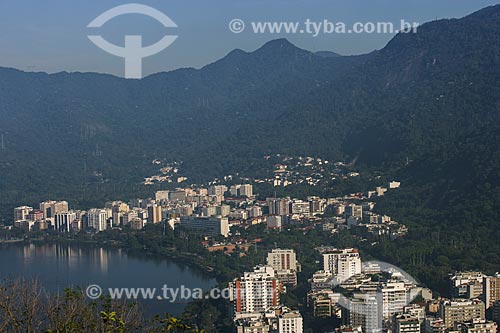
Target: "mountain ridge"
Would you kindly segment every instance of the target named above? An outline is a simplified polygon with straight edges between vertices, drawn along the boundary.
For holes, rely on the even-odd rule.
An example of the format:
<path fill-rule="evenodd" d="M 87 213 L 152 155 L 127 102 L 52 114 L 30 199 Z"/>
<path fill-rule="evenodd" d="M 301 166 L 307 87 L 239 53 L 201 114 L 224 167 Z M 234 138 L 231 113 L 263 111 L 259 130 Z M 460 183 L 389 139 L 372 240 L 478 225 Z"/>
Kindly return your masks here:
<path fill-rule="evenodd" d="M 158 157 L 184 161 L 185 172 L 195 180 L 241 171 L 249 172 L 264 154 L 275 152 L 317 155 L 330 159 L 357 160 L 361 166 L 389 168 L 402 167 L 407 159 L 418 160 L 447 150 L 458 140 L 463 141 L 471 133 L 498 121 L 500 62 L 500 4 L 460 19 L 426 23 L 414 34 L 398 34 L 381 50 L 358 56 L 323 57 L 297 47 L 285 39 L 274 40 L 251 52 L 234 50 L 221 59 L 200 69 L 187 68 L 151 75 L 141 80 L 128 80 L 105 74 L 87 73 L 32 73 L 0 68 L 0 133 L 4 134 L 6 149 L 0 152 L 0 171 L 7 176 L 0 179 L 0 187 L 11 205 L 19 201 L 19 187 L 31 189 L 37 200 L 51 192 L 67 195 L 65 182 L 75 183 L 78 200 L 85 201 L 97 185 L 93 172 L 103 173 L 106 180 L 102 187 L 121 182 L 133 189 L 151 170 L 150 161 Z M 37 168 L 29 164 L 32 159 L 43 161 Z"/>

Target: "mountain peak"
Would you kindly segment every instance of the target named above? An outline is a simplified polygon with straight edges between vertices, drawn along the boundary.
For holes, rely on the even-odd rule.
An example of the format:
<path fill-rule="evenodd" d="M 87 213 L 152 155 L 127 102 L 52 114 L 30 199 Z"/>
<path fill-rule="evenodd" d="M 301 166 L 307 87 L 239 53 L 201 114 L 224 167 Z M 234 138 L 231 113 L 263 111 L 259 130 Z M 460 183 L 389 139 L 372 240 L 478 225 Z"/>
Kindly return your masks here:
<path fill-rule="evenodd" d="M 341 57 L 343 56 L 339 54 L 334 52 L 328 51 L 318 51 L 314 53 L 317 56 L 324 58 L 334 58 Z"/>
<path fill-rule="evenodd" d="M 275 53 L 280 52 L 280 53 L 285 52 L 305 52 L 309 53 L 310 52 L 299 48 L 293 44 L 285 38 L 282 38 L 278 39 L 272 40 L 266 43 L 260 48 L 256 51 L 254 52 L 258 53 L 269 52 Z"/>

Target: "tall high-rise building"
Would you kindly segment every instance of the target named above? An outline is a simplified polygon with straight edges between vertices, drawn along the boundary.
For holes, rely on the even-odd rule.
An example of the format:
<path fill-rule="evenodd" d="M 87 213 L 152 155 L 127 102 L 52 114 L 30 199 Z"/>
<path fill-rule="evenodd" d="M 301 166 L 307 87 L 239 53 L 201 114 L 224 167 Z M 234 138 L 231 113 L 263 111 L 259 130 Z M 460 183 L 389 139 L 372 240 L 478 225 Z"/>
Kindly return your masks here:
<path fill-rule="evenodd" d="M 28 206 L 22 206 L 14 209 L 14 222 L 29 220 L 28 219 L 29 214 L 33 211 L 33 208 Z"/>
<path fill-rule="evenodd" d="M 148 223 L 158 223 L 162 221 L 162 207 L 156 204 L 152 204 L 148 206 Z"/>
<path fill-rule="evenodd" d="M 380 312 L 384 320 L 389 320 L 394 314 L 401 313 L 408 302 L 409 296 L 404 282 L 387 282 L 379 285 L 377 289 L 377 299 L 381 308 Z"/>
<path fill-rule="evenodd" d="M 344 213 L 346 218 L 351 217 L 361 220 L 363 217 L 363 209 L 362 205 L 356 205 L 352 204 L 346 206 L 345 209 Z"/>
<path fill-rule="evenodd" d="M 272 252 L 268 253 L 267 260 L 267 265 L 273 268 L 276 272 L 276 276 L 282 284 L 286 285 L 290 285 L 294 286 L 297 285 L 297 272 L 300 271 L 295 252 L 291 249 L 273 249 Z"/>
<path fill-rule="evenodd" d="M 273 249 L 267 256 L 267 265 L 271 267 L 276 270 L 291 270 L 298 271 L 296 254 L 293 249 Z"/>
<path fill-rule="evenodd" d="M 253 195 L 253 186 L 249 184 L 240 184 L 236 185 L 232 185 L 230 188 L 230 192 L 232 196 L 243 197 L 252 197 Z"/>
<path fill-rule="evenodd" d="M 323 213 L 325 208 L 325 201 L 318 197 L 308 197 L 308 200 L 310 208 L 310 212 L 312 215 L 320 213 Z"/>
<path fill-rule="evenodd" d="M 40 209 L 43 213 L 45 218 L 53 218 L 56 213 L 65 212 L 69 211 L 69 207 L 68 202 L 64 201 L 46 201 L 48 202 L 44 202 L 40 203 Z"/>
<path fill-rule="evenodd" d="M 50 218 L 53 216 L 52 213 L 52 205 L 56 203 L 55 201 L 46 201 L 39 204 L 40 209 L 44 215 L 45 218 Z"/>
<path fill-rule="evenodd" d="M 54 221 L 54 230 L 61 232 L 71 232 L 73 223 L 77 220 L 77 216 L 75 212 L 69 211 L 71 212 L 61 212 L 55 213 L 53 217 Z"/>
<path fill-rule="evenodd" d="M 228 190 L 228 188 L 226 186 L 222 185 L 216 185 L 214 186 L 210 186 L 208 189 L 208 195 L 212 197 L 215 197 L 215 202 L 218 204 L 222 203 L 224 200 L 224 195 Z"/>
<path fill-rule="evenodd" d="M 337 278 L 341 282 L 346 280 L 352 276 L 361 273 L 361 260 L 358 249 L 340 249 L 331 251 L 323 254 L 323 262 L 324 270 L 327 274 L 332 275 Z"/>
<path fill-rule="evenodd" d="M 287 198 L 268 198 L 266 199 L 269 209 L 269 214 L 272 215 L 287 215 L 291 214 L 291 200 Z"/>
<path fill-rule="evenodd" d="M 274 229 L 281 229 L 283 225 L 283 220 L 282 216 L 272 215 L 271 216 L 267 216 L 266 219 L 267 228 Z"/>
<path fill-rule="evenodd" d="M 346 319 L 348 319 L 348 324 L 355 329 L 361 328 L 363 333 L 380 333 L 382 330 L 382 317 L 380 313 L 380 308 L 376 296 L 371 294 L 356 294 L 355 297 L 350 300 L 348 309 L 346 309 L 347 313 Z"/>
<path fill-rule="evenodd" d="M 486 310 L 493 306 L 495 302 L 500 300 L 500 273 L 497 273 L 493 276 L 484 277 L 482 285 L 483 285 L 483 298 L 485 302 Z"/>
<path fill-rule="evenodd" d="M 230 294 L 230 300 L 233 304 L 236 315 L 244 313 L 259 313 L 268 310 L 270 307 L 279 305 L 279 298 L 280 286 L 278 281 L 275 276 L 275 272 L 273 268 L 268 266 L 257 266 L 253 272 L 245 272 L 243 276 L 234 280 L 229 284 Z"/>
<path fill-rule="evenodd" d="M 128 204 L 125 203 L 120 201 L 115 201 L 117 202 L 113 202 L 110 204 L 110 208 L 112 212 L 112 223 L 114 227 L 116 227 L 120 225 L 122 221 L 123 216 L 127 213 L 128 213 L 130 209 Z"/>
<path fill-rule="evenodd" d="M 95 209 L 90 209 L 87 213 L 88 227 L 100 232 L 106 230 L 107 228 L 108 211 L 103 209 L 97 209 L 93 208 Z"/>
<path fill-rule="evenodd" d="M 52 213 L 54 214 L 62 212 L 66 212 L 70 209 L 69 208 L 68 202 L 64 201 L 58 201 L 52 205 Z"/>

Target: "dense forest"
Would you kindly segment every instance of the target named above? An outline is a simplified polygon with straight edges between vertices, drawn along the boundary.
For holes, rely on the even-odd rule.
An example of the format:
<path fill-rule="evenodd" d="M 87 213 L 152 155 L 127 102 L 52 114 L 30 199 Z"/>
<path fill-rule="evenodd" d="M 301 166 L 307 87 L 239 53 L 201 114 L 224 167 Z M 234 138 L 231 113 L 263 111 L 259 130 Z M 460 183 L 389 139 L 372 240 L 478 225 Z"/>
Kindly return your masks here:
<path fill-rule="evenodd" d="M 157 171 L 151 161 L 156 158 L 183 162 L 183 172 L 195 183 L 234 172 L 252 173 L 265 154 L 273 152 L 319 156 L 334 160 L 354 161 L 360 170 L 384 170 L 387 175 L 403 181 L 404 187 L 380 201 L 378 208 L 411 228 L 409 237 L 394 243 L 384 243 L 370 250 L 373 255 L 402 266 L 432 286 L 441 286 L 443 273 L 455 269 L 479 268 L 492 272 L 499 265 L 500 157 L 500 6 L 492 6 L 461 19 L 434 21 L 421 26 L 416 33 L 399 33 L 381 50 L 362 56 L 326 57 L 300 49 L 283 39 L 272 41 L 252 53 L 234 50 L 224 58 L 199 70 L 185 69 L 153 75 L 142 80 L 126 80 L 107 75 L 73 73 L 43 74 L 0 68 L 0 220 L 9 223 L 15 205 L 32 204 L 47 199 L 67 199 L 79 209 L 101 204 L 110 199 L 125 199 L 152 193 L 139 184 L 143 179 Z"/>

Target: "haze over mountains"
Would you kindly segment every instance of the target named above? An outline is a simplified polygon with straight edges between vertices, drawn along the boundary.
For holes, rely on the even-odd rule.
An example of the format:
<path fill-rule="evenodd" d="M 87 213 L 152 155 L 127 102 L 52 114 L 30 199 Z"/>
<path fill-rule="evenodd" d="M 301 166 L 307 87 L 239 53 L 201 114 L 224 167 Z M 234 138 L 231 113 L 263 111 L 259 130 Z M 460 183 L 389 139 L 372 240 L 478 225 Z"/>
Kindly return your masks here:
<path fill-rule="evenodd" d="M 330 53 L 313 53 L 296 47 L 284 39 L 275 40 L 250 53 L 235 49 L 224 58 L 199 70 L 185 69 L 152 75 L 142 80 L 127 80 L 107 75 L 72 73 L 28 73 L 6 68 L 0 68 L 0 133 L 5 139 L 0 154 L 0 191 L 4 204 L 9 207 L 27 200 L 43 199 L 50 195 L 80 198 L 81 202 L 94 197 L 103 187 L 120 194 L 152 173 L 151 159 L 158 158 L 184 161 L 185 172 L 194 180 L 250 169 L 264 154 L 276 152 L 319 156 L 337 160 L 356 160 L 359 165 L 395 170 L 400 177 L 419 178 L 419 182 L 435 183 L 438 176 L 453 191 L 469 190 L 476 182 L 499 184 L 500 53 L 500 6 L 493 6 L 461 19 L 441 20 L 422 25 L 416 34 L 397 34 L 383 50 L 360 56 L 340 56 Z M 94 175 L 96 171 L 104 175 L 105 184 L 99 184 Z"/>

